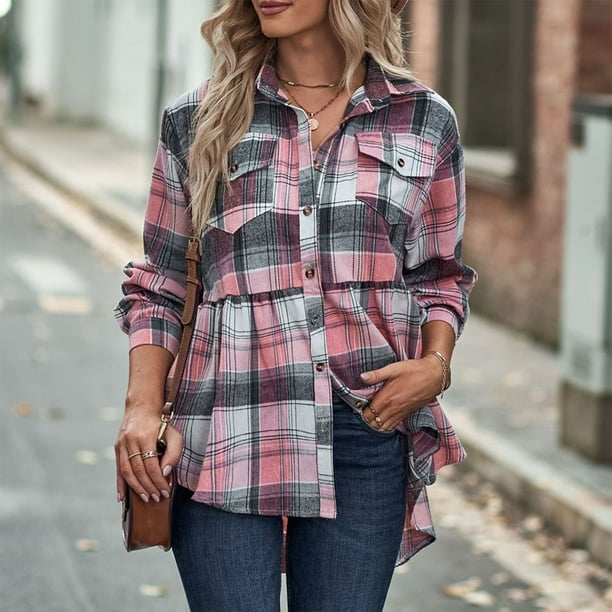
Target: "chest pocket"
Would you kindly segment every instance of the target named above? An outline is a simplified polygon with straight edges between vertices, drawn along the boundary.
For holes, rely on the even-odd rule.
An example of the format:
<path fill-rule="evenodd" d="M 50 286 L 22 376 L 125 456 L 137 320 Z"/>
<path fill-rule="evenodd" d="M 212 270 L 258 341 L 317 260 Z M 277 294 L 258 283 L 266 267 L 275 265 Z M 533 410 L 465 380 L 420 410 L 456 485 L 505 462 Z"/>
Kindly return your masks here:
<path fill-rule="evenodd" d="M 358 149 L 358 168 L 356 197 L 373 208 L 390 224 L 409 223 L 411 218 L 420 207 L 427 195 L 435 169 L 436 147 L 433 142 L 414 134 L 394 134 L 378 132 L 362 132 L 356 134 Z"/>
<path fill-rule="evenodd" d="M 275 184 L 275 173 L 272 164 L 277 143 L 276 138 L 270 134 L 260 133 L 248 133 L 231 152 L 229 161 L 230 179 L 230 189 L 224 185 L 218 185 L 215 201 L 208 224 L 230 234 L 234 234 L 243 226 L 260 215 L 272 209 L 274 204 Z"/>

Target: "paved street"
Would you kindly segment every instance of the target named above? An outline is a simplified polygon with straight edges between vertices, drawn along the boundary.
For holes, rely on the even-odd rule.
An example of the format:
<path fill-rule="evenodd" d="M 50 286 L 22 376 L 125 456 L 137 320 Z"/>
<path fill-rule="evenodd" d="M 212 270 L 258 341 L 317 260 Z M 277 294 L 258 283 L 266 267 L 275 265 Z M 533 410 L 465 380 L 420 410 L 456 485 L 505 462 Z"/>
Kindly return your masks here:
<path fill-rule="evenodd" d="M 8 181 L 0 164 L 0 254 L 5 265 L 0 269 L 0 395 L 3 431 L 0 458 L 0 609 L 12 612 L 154 612 L 158 610 L 187 610 L 171 555 L 156 551 L 124 553 L 119 530 L 119 507 L 115 501 L 112 445 L 121 414 L 127 363 L 127 342 L 112 318 L 112 308 L 119 295 L 122 276 L 119 261 L 130 245 L 101 253 L 49 215 L 35 200 L 34 179 Z M 564 574 L 514 529 L 507 527 L 494 510 L 495 495 L 486 509 L 470 503 L 450 475 L 433 488 L 432 498 L 439 525 L 439 541 L 396 572 L 385 612 L 465 612 L 478 606 L 498 611 L 594 611 L 607 609 L 581 577 Z"/>

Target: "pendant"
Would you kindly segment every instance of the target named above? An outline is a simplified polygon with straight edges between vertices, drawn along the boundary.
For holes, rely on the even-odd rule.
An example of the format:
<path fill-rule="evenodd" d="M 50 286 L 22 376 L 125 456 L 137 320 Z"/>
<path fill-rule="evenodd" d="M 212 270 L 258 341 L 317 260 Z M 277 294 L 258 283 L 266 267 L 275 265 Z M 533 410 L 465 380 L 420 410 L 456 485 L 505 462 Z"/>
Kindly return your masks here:
<path fill-rule="evenodd" d="M 319 121 L 313 117 L 312 117 L 308 119 L 308 120 L 311 132 L 312 131 L 314 131 L 318 129 L 320 124 L 319 125 Z"/>

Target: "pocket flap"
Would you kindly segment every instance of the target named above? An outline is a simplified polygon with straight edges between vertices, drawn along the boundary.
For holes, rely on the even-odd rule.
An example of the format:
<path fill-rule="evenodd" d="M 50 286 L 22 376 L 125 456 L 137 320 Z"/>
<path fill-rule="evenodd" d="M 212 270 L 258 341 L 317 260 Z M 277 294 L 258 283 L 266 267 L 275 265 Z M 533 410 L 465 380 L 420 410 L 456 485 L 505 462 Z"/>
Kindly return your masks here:
<path fill-rule="evenodd" d="M 246 134 L 243 138 L 233 149 L 230 155 L 229 168 L 231 181 L 247 173 L 261 168 L 268 167 L 271 163 L 275 152 L 277 141 L 275 137 L 270 134 L 250 132 Z"/>
<path fill-rule="evenodd" d="M 411 177 L 430 177 L 434 173 L 436 157 L 436 147 L 433 142 L 414 134 L 394 134 L 379 132 L 362 132 L 356 134 L 358 148 L 361 153 L 371 157 L 391 167 L 402 176 Z"/>
<path fill-rule="evenodd" d="M 218 185 L 216 200 L 207 223 L 225 232 L 233 234 L 250 221 L 271 209 L 274 201 L 274 184 L 271 167 L 278 141 L 272 134 L 250 132 L 234 147 L 229 157 L 230 186 Z"/>

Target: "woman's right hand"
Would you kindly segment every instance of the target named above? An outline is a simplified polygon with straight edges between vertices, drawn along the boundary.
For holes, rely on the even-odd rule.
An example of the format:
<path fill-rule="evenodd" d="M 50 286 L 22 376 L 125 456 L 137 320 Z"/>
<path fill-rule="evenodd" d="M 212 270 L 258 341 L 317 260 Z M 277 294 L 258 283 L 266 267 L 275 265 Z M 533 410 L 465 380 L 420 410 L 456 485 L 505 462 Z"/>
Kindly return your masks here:
<path fill-rule="evenodd" d="M 171 482 L 167 478 L 172 476 L 172 469 L 178 463 L 183 447 L 183 436 L 169 424 L 166 430 L 166 449 L 161 459 L 155 455 L 149 458 L 142 456 L 151 451 L 156 452 L 157 436 L 161 422 L 160 418 L 161 408 L 152 409 L 141 406 L 127 406 L 115 445 L 117 480 L 117 500 L 122 501 L 125 497 L 127 485 L 146 502 L 159 502 L 162 497 L 169 498 Z"/>

